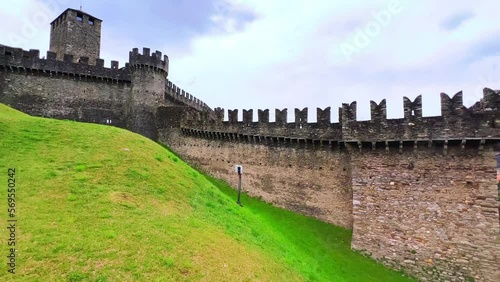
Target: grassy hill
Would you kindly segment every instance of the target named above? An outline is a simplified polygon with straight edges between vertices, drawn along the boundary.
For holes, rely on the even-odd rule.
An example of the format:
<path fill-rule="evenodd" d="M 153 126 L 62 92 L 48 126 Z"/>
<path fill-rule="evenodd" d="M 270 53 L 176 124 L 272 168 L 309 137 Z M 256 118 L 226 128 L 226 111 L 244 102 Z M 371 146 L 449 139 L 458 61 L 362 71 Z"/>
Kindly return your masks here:
<path fill-rule="evenodd" d="M 8 274 L 7 257 L 10 248 L 7 244 L 8 230 L 2 227 L 0 247 L 0 281 L 304 281 L 410 281 L 406 277 L 350 250 L 350 231 L 271 206 L 258 200 L 243 196 L 244 208 L 235 204 L 235 191 L 223 183 L 202 174 L 189 166 L 167 149 L 139 135 L 114 127 L 31 117 L 0 104 L 0 218 L 7 227 L 7 168 L 16 168 L 16 253 L 17 259 L 16 274 Z"/>

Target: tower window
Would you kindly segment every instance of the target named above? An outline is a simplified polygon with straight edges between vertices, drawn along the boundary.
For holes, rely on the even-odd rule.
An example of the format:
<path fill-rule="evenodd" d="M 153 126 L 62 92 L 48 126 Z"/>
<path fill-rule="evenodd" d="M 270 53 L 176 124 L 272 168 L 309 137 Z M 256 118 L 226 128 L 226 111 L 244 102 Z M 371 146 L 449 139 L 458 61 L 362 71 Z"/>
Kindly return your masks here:
<path fill-rule="evenodd" d="M 77 13 L 76 20 L 82 22 L 83 22 L 83 14 L 79 13 Z"/>
<path fill-rule="evenodd" d="M 89 18 L 89 21 L 88 21 L 90 25 L 94 25 L 94 19 L 93 18 Z"/>

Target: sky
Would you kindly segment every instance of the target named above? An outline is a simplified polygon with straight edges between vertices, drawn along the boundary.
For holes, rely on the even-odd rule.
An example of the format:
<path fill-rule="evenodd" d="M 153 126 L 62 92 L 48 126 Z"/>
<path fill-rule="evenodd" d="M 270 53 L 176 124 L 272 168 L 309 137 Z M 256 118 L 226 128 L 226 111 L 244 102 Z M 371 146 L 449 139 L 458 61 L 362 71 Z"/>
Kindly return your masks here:
<path fill-rule="evenodd" d="M 419 95 L 423 95 L 423 116 L 440 116 L 440 93 L 454 94 L 463 90 L 464 105 L 468 107 L 481 98 L 483 88 L 500 89 L 500 18 L 497 12 L 500 7 L 499 0 L 346 0 L 149 0 L 135 1 L 113 0 L 0 0 L 0 44 L 27 49 L 39 49 L 44 55 L 49 46 L 50 22 L 68 7 L 79 9 L 81 4 L 85 12 L 103 20 L 101 46 L 101 56 L 109 67 L 110 60 L 119 60 L 122 67 L 128 60 L 128 52 L 134 48 L 148 47 L 168 55 L 170 63 L 168 79 L 214 108 L 221 107 L 226 109 L 239 109 L 240 121 L 243 109 L 254 109 L 254 120 L 257 121 L 257 109 L 270 109 L 270 120 L 274 121 L 274 109 L 288 108 L 288 120 L 294 120 L 294 108 L 309 107 L 309 122 L 316 122 L 316 108 L 332 107 L 332 122 L 338 121 L 338 109 L 343 103 L 358 102 L 358 120 L 370 120 L 370 100 L 377 102 L 387 98 L 388 118 L 401 118 L 403 114 L 403 96 L 413 99 Z"/>

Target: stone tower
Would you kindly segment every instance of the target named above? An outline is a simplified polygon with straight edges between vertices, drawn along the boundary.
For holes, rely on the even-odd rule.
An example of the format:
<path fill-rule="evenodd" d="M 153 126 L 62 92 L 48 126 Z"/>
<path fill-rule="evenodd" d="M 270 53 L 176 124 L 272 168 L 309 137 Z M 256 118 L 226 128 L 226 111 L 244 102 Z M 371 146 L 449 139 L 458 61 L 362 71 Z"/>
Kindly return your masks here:
<path fill-rule="evenodd" d="M 136 47 L 129 54 L 129 65 L 131 77 L 131 93 L 127 102 L 128 106 L 128 129 L 145 136 L 153 140 L 157 140 L 158 134 L 156 124 L 156 110 L 164 101 L 166 85 L 166 81 L 168 74 L 169 61 L 166 55 L 162 57 L 162 53 L 158 51 L 150 54 L 150 48 L 143 48 L 143 54 L 140 54 Z"/>
<path fill-rule="evenodd" d="M 74 62 L 78 62 L 81 57 L 89 57 L 89 64 L 95 65 L 96 60 L 100 55 L 101 29 L 102 20 L 94 17 L 82 11 L 69 8 L 56 18 L 51 24 L 50 47 L 50 51 L 57 53 L 57 60 L 63 60 L 64 54 L 70 54 L 74 56 Z"/>

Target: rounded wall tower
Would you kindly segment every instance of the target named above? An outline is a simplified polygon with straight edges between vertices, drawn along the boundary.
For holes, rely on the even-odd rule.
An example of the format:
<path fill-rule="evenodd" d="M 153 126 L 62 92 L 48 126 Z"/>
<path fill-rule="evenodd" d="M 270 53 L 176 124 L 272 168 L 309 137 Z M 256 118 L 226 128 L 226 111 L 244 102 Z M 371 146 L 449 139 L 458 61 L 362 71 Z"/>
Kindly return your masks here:
<path fill-rule="evenodd" d="M 145 136 L 153 140 L 157 140 L 158 136 L 156 121 L 156 109 L 164 100 L 166 80 L 168 75 L 168 67 L 169 63 L 168 58 L 165 54 L 162 61 L 162 53 L 158 51 L 150 55 L 150 48 L 143 48 L 143 54 L 139 54 L 138 48 L 134 48 L 129 54 L 129 65 L 131 77 L 131 95 L 128 104 L 128 129 Z"/>

